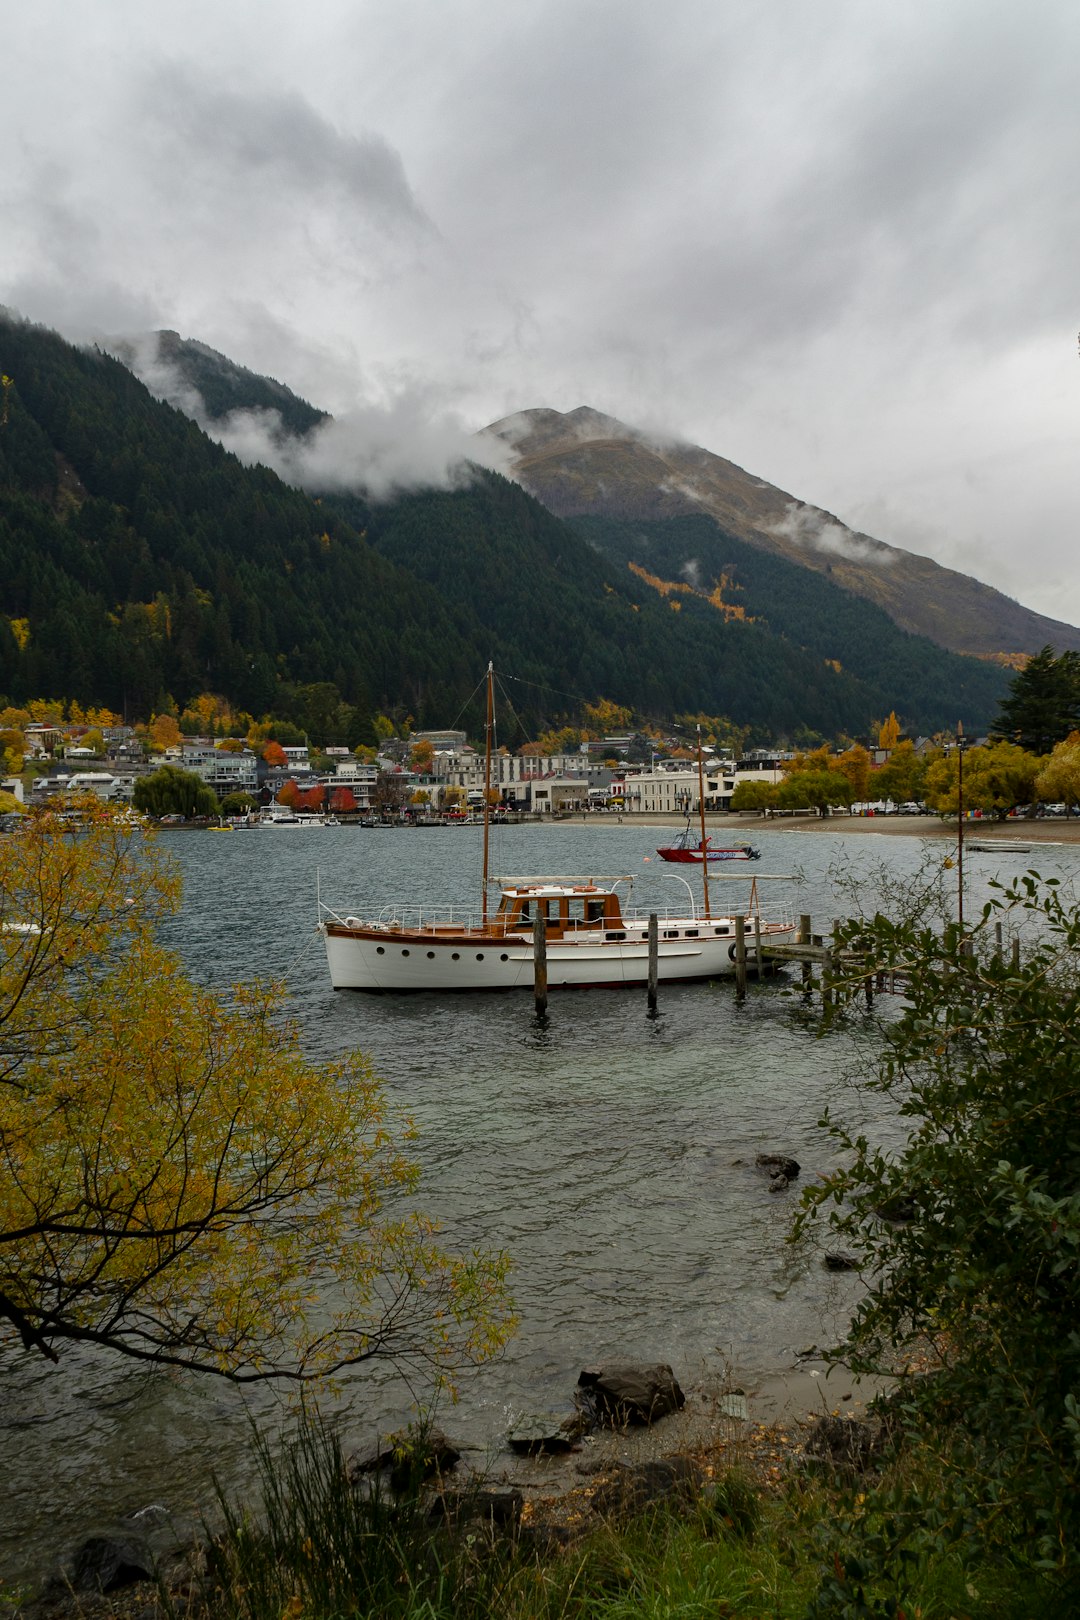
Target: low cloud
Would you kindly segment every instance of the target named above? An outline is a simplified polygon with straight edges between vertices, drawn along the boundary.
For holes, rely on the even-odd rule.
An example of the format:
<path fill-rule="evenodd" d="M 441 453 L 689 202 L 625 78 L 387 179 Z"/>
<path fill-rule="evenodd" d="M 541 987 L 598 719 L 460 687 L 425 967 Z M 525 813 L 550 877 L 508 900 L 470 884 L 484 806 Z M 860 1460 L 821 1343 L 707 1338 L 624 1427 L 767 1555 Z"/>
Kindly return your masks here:
<path fill-rule="evenodd" d="M 212 421 L 198 389 L 159 350 L 156 333 L 113 346 L 153 394 L 187 414 L 211 437 L 247 465 L 267 465 L 286 482 L 311 492 L 359 492 L 377 501 L 416 488 L 459 488 L 468 483 L 477 464 L 505 474 L 512 453 L 498 441 L 477 439 L 453 415 L 439 410 L 422 390 L 404 390 L 386 403 L 361 402 L 319 423 L 301 438 L 290 433 L 276 409 L 237 410 Z"/>
<path fill-rule="evenodd" d="M 787 540 L 803 548 L 841 557 L 848 560 L 888 567 L 894 560 L 892 548 L 865 535 L 857 534 L 820 509 L 790 502 L 782 518 L 764 527 L 766 532 Z"/>

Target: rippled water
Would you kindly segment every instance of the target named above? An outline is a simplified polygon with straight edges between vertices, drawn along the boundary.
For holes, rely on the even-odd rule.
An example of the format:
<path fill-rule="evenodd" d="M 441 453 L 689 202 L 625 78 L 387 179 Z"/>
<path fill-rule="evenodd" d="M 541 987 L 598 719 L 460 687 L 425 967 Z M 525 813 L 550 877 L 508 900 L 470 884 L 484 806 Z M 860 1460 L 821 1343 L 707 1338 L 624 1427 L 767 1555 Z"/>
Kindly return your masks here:
<path fill-rule="evenodd" d="M 546 1028 L 536 1026 L 530 995 L 374 997 L 332 992 L 314 923 L 317 873 L 324 899 L 352 913 L 417 899 L 466 905 L 478 895 L 479 840 L 469 828 L 393 831 L 339 827 L 319 831 L 261 830 L 226 836 L 175 834 L 168 846 L 184 870 L 185 900 L 173 936 L 191 972 L 218 986 L 251 976 L 284 977 L 312 1055 L 362 1048 L 372 1056 L 392 1102 L 420 1125 L 421 1205 L 443 1221 L 450 1240 L 505 1248 L 513 1257 L 521 1329 L 502 1361 L 465 1379 L 453 1434 L 496 1452 L 511 1411 L 565 1406 L 581 1366 L 602 1356 L 669 1360 L 687 1384 L 724 1356 L 749 1380 L 790 1364 L 796 1346 L 829 1340 L 850 1307 L 855 1280 L 824 1273 L 818 1255 L 785 1245 L 790 1201 L 772 1195 L 752 1164 L 759 1151 L 793 1153 L 809 1178 L 828 1166 L 828 1148 L 814 1126 L 826 1102 L 855 1118 L 866 1105 L 847 1078 L 864 1061 L 857 1031 L 820 1037 L 796 995 L 777 982 L 753 987 L 741 1008 L 730 984 L 661 987 L 659 1018 L 649 1020 L 643 990 L 553 992 Z M 230 1486 L 243 1483 L 249 1466 L 248 1418 L 272 1415 L 268 1396 L 245 1397 L 214 1380 L 134 1370 L 99 1357 L 67 1351 L 59 1370 L 22 1356 L 0 1369 L 0 1454 L 5 1500 L 0 1512 L 0 1569 L 7 1579 L 42 1569 L 57 1551 L 114 1515 L 159 1501 L 182 1522 L 207 1495 L 211 1468 Z M 636 897 L 644 905 L 677 903 L 682 890 L 661 878 L 655 830 L 625 823 L 501 829 L 493 869 L 507 873 L 637 874 Z M 798 874 L 782 893 L 824 929 L 841 911 L 830 873 L 842 866 L 870 880 L 879 863 L 899 875 L 914 873 L 927 847 L 917 839 L 794 831 L 761 835 L 764 871 Z M 384 1377 L 355 1380 L 341 1394 L 347 1428 L 359 1439 L 411 1414 L 411 1395 Z M 1024 870 L 1032 858 L 1004 855 L 969 860 L 973 904 L 989 875 Z M 1042 872 L 1073 873 L 1077 852 L 1059 847 L 1039 852 Z"/>

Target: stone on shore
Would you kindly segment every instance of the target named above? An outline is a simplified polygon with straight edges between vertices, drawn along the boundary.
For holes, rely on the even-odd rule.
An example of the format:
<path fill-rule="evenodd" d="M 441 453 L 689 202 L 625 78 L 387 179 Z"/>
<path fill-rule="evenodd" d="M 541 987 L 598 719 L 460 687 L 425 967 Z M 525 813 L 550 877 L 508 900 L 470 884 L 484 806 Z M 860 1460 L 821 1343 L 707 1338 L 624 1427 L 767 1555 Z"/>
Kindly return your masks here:
<path fill-rule="evenodd" d="M 669 1364 L 618 1365 L 582 1370 L 578 1382 L 579 1398 L 597 1423 L 609 1426 L 650 1425 L 665 1415 L 680 1410 L 685 1404 L 685 1397 Z"/>

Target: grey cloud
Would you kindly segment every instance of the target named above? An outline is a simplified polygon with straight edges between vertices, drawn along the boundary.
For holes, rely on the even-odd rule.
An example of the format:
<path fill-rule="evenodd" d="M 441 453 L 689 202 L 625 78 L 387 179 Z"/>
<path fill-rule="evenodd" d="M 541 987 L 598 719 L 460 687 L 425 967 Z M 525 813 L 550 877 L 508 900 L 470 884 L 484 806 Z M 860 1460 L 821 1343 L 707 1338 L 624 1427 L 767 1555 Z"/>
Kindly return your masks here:
<path fill-rule="evenodd" d="M 874 505 L 892 515 L 886 539 L 929 523 L 935 556 L 976 557 L 989 582 L 1073 597 L 1039 605 L 1080 618 L 1080 584 L 1071 561 L 1077 504 L 1075 452 L 1046 454 L 1035 478 L 971 475 L 974 465 L 1015 445 L 1077 436 L 1075 265 L 1080 259 L 1080 194 L 1073 171 L 1080 117 L 1073 79 L 1080 41 L 1080 10 L 1065 0 L 906 0 L 903 6 L 688 0 L 672 7 L 590 0 L 468 0 L 359 7 L 335 0 L 302 15 L 275 0 L 233 9 L 167 1 L 125 16 L 68 8 L 46 41 L 35 8 L 6 20 L 15 65 L 0 112 L 6 162 L 0 178 L 0 294 L 36 318 L 172 326 L 285 381 L 341 417 L 353 403 L 423 398 L 427 415 L 480 425 L 532 404 L 567 412 L 585 401 L 648 432 L 697 442 L 858 528 Z M 157 310 L 153 321 L 115 319 L 122 297 Z"/>
<path fill-rule="evenodd" d="M 410 188 L 400 155 L 377 133 L 352 134 L 336 128 L 297 93 L 241 91 L 216 84 L 188 69 L 169 63 L 151 75 L 141 97 L 141 111 L 161 152 L 169 152 L 184 172 L 172 177 L 189 190 L 211 183 L 215 200 L 224 197 L 243 212 L 251 203 L 251 186 L 278 211 L 292 206 L 299 195 L 306 211 L 316 199 L 343 210 L 346 226 L 359 220 L 383 229 L 430 232 L 431 224 Z"/>

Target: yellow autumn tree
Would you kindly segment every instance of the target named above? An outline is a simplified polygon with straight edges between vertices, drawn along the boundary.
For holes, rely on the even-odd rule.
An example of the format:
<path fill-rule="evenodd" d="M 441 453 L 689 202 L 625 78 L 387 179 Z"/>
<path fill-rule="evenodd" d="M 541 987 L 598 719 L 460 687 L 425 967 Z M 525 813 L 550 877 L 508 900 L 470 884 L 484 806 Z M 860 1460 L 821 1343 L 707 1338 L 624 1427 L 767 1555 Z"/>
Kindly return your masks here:
<path fill-rule="evenodd" d="M 868 751 L 861 744 L 855 744 L 831 761 L 832 768 L 844 775 L 851 785 L 853 801 L 859 802 L 867 800 L 870 774 L 870 757 Z"/>
<path fill-rule="evenodd" d="M 1069 812 L 1080 803 L 1080 732 L 1074 731 L 1054 747 L 1049 757 L 1044 760 L 1035 782 L 1035 792 L 1039 800 L 1046 802 L 1064 801 Z"/>
<path fill-rule="evenodd" d="M 233 1380 L 307 1380 L 380 1357 L 445 1371 L 498 1350 L 510 1325 L 504 1262 L 493 1255 L 447 1253 L 431 1221 L 407 1208 L 419 1174 L 409 1152 L 410 1128 L 393 1122 L 369 1064 L 358 1053 L 329 1064 L 305 1059 L 295 1028 L 282 1017 L 280 991 L 247 985 L 223 998 L 194 983 L 157 939 L 158 924 L 179 905 L 178 881 L 154 845 L 102 807 L 87 805 L 84 834 L 72 839 L 51 813 L 38 814 L 0 843 L 0 1359 L 23 1346 L 56 1361 L 71 1344 L 93 1344 L 142 1361 L 221 1374 Z"/>
<path fill-rule="evenodd" d="M 148 734 L 151 751 L 160 753 L 169 748 L 180 746 L 183 740 L 181 730 L 174 716 L 166 713 L 153 716 L 148 729 Z"/>
<path fill-rule="evenodd" d="M 894 710 L 890 712 L 888 719 L 880 726 L 878 736 L 878 744 L 879 748 L 890 751 L 896 747 L 900 734 L 900 725 Z"/>

